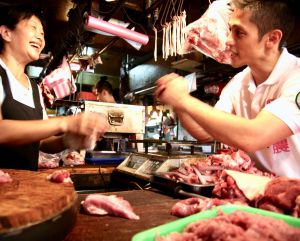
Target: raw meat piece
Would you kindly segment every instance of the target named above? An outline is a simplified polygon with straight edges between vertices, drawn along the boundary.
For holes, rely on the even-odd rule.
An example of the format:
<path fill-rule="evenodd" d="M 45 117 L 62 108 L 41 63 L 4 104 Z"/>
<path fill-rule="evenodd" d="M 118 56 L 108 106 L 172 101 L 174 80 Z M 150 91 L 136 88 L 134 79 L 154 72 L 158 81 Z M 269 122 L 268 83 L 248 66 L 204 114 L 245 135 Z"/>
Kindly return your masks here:
<path fill-rule="evenodd" d="M 194 49 L 212 58 L 221 63 L 230 64 L 231 62 L 231 54 L 229 50 L 226 45 L 227 37 L 229 33 L 229 28 L 228 23 L 232 10 L 229 4 L 230 1 L 226 0 L 219 0 L 211 3 L 205 13 L 197 20 L 191 23 L 183 30 L 187 37 L 184 42 L 183 51 L 185 53 L 192 51 Z"/>
<path fill-rule="evenodd" d="M 248 200 L 248 201 L 252 201 L 258 198 L 264 194 L 266 187 L 272 179 L 268 177 L 264 176 L 235 171 L 229 170 L 224 170 L 221 175 L 219 181 L 216 185 L 212 192 L 215 197 L 222 198 L 226 198 L 230 199 L 235 198 L 244 198 Z"/>
<path fill-rule="evenodd" d="M 7 183 L 11 183 L 13 181 L 9 174 L 4 172 L 1 170 L 0 171 L 0 184 Z"/>
<path fill-rule="evenodd" d="M 121 197 L 117 197 L 116 195 L 108 195 L 110 196 L 99 194 L 91 194 L 86 197 L 85 201 L 82 201 L 82 205 L 84 209 L 88 214 L 101 215 L 106 215 L 106 214 L 123 217 L 128 219 L 137 220 L 139 219 L 139 216 L 135 214 L 132 207 L 129 202 Z"/>
<path fill-rule="evenodd" d="M 213 208 L 217 206 L 228 204 L 247 205 L 244 199 L 228 199 L 208 198 L 201 198 L 193 197 L 191 198 L 185 199 L 175 203 L 171 209 L 171 214 L 175 216 L 181 217 L 185 217 L 199 212 Z"/>
<path fill-rule="evenodd" d="M 52 107 L 55 100 L 55 96 L 54 96 L 46 85 L 45 85 L 42 81 L 39 85 L 41 89 L 43 100 L 44 102 L 46 107 Z"/>
<path fill-rule="evenodd" d="M 299 217 L 300 192 L 300 179 L 294 179 L 286 177 L 277 177 L 272 180 L 267 186 L 264 194 L 262 198 L 258 199 L 256 202 L 256 207 L 272 211 L 277 210 L 279 212 L 295 216 L 295 217 Z"/>
<path fill-rule="evenodd" d="M 73 150 L 70 150 L 66 149 L 62 154 L 62 159 L 65 166 L 72 165 L 83 165 L 85 163 L 84 160 L 84 156 L 82 155 L 78 152 Z"/>
<path fill-rule="evenodd" d="M 72 180 L 71 179 L 69 171 L 65 170 L 57 170 L 55 171 L 51 174 L 47 176 L 47 179 L 53 182 L 60 183 L 73 184 Z"/>
<path fill-rule="evenodd" d="M 268 173 L 264 173 L 260 171 L 254 167 L 254 162 L 252 162 L 249 156 L 240 150 L 236 151 L 231 150 L 226 153 L 211 155 L 204 160 L 200 159 L 200 160 L 193 163 L 186 161 L 176 170 L 169 172 L 164 173 L 164 176 L 168 178 L 184 182 L 190 184 L 206 184 L 217 183 L 223 169 L 227 169 L 245 172 L 248 173 L 257 174 L 261 176 L 269 176 L 271 177 L 275 175 Z"/>
<path fill-rule="evenodd" d="M 174 204 L 172 208 L 170 213 L 175 216 L 182 217 L 188 216 L 195 213 L 202 211 L 202 208 L 204 200 L 200 198 L 193 197 L 183 200 L 182 200 Z"/>

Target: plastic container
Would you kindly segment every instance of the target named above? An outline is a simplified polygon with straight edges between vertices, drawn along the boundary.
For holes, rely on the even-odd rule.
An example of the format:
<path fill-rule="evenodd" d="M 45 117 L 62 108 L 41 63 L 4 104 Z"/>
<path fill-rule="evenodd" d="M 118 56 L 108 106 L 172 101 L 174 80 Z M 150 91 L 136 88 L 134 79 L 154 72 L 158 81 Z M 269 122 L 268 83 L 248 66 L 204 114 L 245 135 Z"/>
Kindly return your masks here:
<path fill-rule="evenodd" d="M 131 241 L 154 241 L 157 235 L 165 235 L 175 231 L 180 232 L 184 229 L 184 227 L 190 223 L 203 219 L 208 219 L 217 216 L 218 210 L 222 210 L 226 213 L 231 213 L 236 210 L 239 210 L 271 217 L 282 220 L 291 225 L 291 226 L 300 227 L 300 219 L 290 216 L 276 213 L 260 209 L 250 207 L 246 206 L 232 205 L 222 205 L 210 210 L 203 211 L 199 213 L 168 223 L 164 224 L 136 234 L 133 237 Z"/>

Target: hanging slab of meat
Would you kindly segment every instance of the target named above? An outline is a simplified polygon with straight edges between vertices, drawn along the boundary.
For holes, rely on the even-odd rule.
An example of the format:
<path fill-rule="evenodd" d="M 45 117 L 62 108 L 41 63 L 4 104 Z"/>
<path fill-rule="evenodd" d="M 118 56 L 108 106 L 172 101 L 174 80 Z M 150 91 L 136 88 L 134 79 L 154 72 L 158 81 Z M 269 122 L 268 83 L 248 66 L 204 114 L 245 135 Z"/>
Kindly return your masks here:
<path fill-rule="evenodd" d="M 185 217 L 202 211 L 211 209 L 217 206 L 228 204 L 244 205 L 248 205 L 247 204 L 244 200 L 233 199 L 229 200 L 229 199 L 208 198 L 207 198 L 194 197 L 183 200 L 182 200 L 174 204 L 172 208 L 170 213 L 175 216 L 181 217 Z"/>
<path fill-rule="evenodd" d="M 231 61 L 230 52 L 226 45 L 226 41 L 229 31 L 228 23 L 231 13 L 231 9 L 228 1 L 224 1 L 215 1 L 211 3 L 205 13 L 197 20 L 189 24 L 189 25 L 183 29 L 187 36 L 184 43 L 183 49 L 184 53 L 188 52 L 194 49 L 208 56 L 213 58 L 217 61 L 221 63 L 229 64 Z"/>
<path fill-rule="evenodd" d="M 217 217 L 201 220 L 188 224 L 181 233 L 173 232 L 165 236 L 159 236 L 154 241 L 201 240 L 228 241 L 253 241 L 257 240 L 264 241 L 296 241 L 300 240 L 300 229 L 289 225 L 282 220 L 257 214 L 249 213 L 237 210 L 229 214 L 219 213 Z"/>
<path fill-rule="evenodd" d="M 300 179 L 294 179 L 286 177 L 277 177 L 268 183 L 266 189 L 262 198 L 257 200 L 256 206 L 259 208 L 285 214 L 291 215 L 296 217 L 300 217 Z"/>
<path fill-rule="evenodd" d="M 76 204 L 77 199 L 77 195 L 74 189 L 73 185 L 65 185 L 58 183 L 54 183 L 47 180 L 47 174 L 37 172 L 21 170 L 4 169 L 3 171 L 9 174 L 12 180 L 12 182 L 1 184 L 0 189 L 0 234 L 10 232 L 12 229 L 16 233 L 19 229 L 28 228 L 33 225 L 36 225 L 56 216 L 61 214 L 65 210 Z"/>
<path fill-rule="evenodd" d="M 220 198 L 230 199 L 235 198 L 245 198 L 249 201 L 252 201 L 261 196 L 264 195 L 265 190 L 267 185 L 272 179 L 269 177 L 246 173 L 230 170 L 224 170 L 222 173 L 220 178 L 213 191 L 213 195 Z"/>
<path fill-rule="evenodd" d="M 129 202 L 121 197 L 117 197 L 116 195 L 108 195 L 110 196 L 99 194 L 91 194 L 86 197 L 85 201 L 82 201 L 82 205 L 84 209 L 88 214 L 99 215 L 105 215 L 107 214 L 121 217 L 134 220 L 138 220 L 139 216 L 135 214 L 132 207 Z"/>

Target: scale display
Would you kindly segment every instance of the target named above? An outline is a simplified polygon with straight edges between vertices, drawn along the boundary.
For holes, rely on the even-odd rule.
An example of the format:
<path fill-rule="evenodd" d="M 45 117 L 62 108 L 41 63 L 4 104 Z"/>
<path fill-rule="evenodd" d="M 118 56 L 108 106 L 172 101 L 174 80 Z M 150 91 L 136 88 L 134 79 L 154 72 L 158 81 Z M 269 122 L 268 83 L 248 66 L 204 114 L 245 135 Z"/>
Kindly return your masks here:
<path fill-rule="evenodd" d="M 146 161 L 149 159 L 147 158 L 142 156 L 138 156 L 132 155 L 130 159 L 128 161 L 126 165 L 128 168 L 137 169 Z"/>
<path fill-rule="evenodd" d="M 141 173 L 142 173 L 146 174 L 151 175 L 156 171 L 158 170 L 158 169 L 163 163 L 162 161 L 148 160 L 139 171 Z"/>
<path fill-rule="evenodd" d="M 156 172 L 164 171 L 168 171 L 170 168 L 173 169 L 177 167 L 179 167 L 181 158 L 171 159 L 168 158 L 170 157 L 157 154 L 156 154 L 131 153 L 117 168 L 117 170 L 127 174 L 135 176 L 146 180 L 150 180 L 151 176 Z"/>

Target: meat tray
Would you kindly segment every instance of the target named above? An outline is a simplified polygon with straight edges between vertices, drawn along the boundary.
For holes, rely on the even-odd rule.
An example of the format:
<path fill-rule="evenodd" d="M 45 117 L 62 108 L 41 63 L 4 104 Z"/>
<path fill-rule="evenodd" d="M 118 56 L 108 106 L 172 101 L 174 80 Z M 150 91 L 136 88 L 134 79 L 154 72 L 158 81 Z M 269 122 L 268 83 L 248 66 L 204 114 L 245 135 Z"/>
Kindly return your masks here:
<path fill-rule="evenodd" d="M 213 184 L 190 184 L 176 180 L 166 177 L 165 177 L 163 173 L 154 173 L 150 181 L 152 186 L 158 189 L 163 189 L 164 191 L 171 192 L 174 194 L 182 194 L 186 196 L 196 196 L 200 195 L 202 196 L 211 197 L 212 193 L 212 191 L 215 185 Z M 197 194 L 195 195 L 192 194 Z"/>
<path fill-rule="evenodd" d="M 236 210 L 240 210 L 246 212 L 258 214 L 271 217 L 282 220 L 292 226 L 300 227 L 300 219 L 290 216 L 259 209 L 246 206 L 232 205 L 222 205 L 210 210 L 203 211 L 199 213 L 164 224 L 150 229 L 136 234 L 132 237 L 131 241 L 154 241 L 157 235 L 166 235 L 170 233 L 175 231 L 180 233 L 184 228 L 184 227 L 190 223 L 203 219 L 208 219 L 217 216 L 218 211 L 221 210 L 226 213 L 231 213 Z"/>

